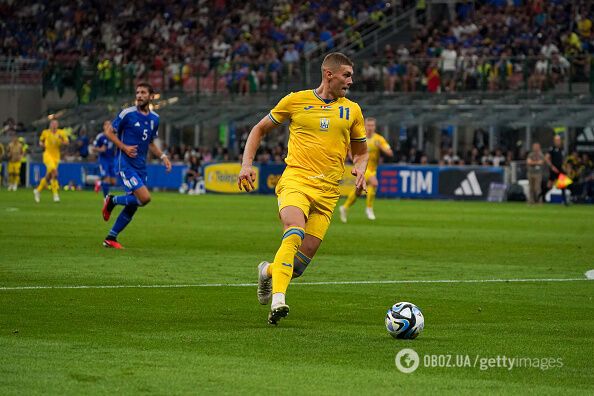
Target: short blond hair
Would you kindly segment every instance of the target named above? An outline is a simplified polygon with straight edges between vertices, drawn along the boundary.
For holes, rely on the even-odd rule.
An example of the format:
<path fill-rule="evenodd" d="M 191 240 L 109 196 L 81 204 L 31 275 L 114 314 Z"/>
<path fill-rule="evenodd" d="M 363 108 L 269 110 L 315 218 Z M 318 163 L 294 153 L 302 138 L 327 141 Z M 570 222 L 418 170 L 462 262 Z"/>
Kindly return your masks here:
<path fill-rule="evenodd" d="M 332 71 L 336 71 L 339 67 L 343 65 L 351 66 L 355 65 L 352 62 L 349 57 L 339 52 L 334 52 L 325 56 L 321 66 L 322 74 L 324 69 L 328 69 Z"/>

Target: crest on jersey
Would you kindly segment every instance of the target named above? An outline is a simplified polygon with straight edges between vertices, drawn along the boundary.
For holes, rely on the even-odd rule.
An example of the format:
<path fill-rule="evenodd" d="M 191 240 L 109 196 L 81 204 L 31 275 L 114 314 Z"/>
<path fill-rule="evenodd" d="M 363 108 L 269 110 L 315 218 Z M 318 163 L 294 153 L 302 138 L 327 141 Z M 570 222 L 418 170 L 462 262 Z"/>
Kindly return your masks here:
<path fill-rule="evenodd" d="M 332 106 L 330 105 L 321 105 L 321 107 L 320 105 L 321 109 L 326 110 L 332 109 Z"/>
<path fill-rule="evenodd" d="M 329 119 L 327 118 L 321 118 L 320 121 L 320 130 L 327 131 L 329 127 Z"/>

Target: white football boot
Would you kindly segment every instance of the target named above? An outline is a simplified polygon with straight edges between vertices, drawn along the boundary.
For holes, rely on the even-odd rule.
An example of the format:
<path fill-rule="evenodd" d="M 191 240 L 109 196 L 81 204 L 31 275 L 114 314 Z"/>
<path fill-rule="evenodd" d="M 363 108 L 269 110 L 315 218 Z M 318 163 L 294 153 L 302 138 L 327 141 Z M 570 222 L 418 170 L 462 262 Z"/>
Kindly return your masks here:
<path fill-rule="evenodd" d="M 367 207 L 366 210 L 366 215 L 369 220 L 376 220 L 376 218 L 372 207 Z"/>
<path fill-rule="evenodd" d="M 266 265 L 271 265 L 266 261 L 262 261 L 258 266 L 258 283 L 257 294 L 258 300 L 260 304 L 265 305 L 269 304 L 272 296 L 272 279 L 266 277 L 262 275 L 263 269 Z"/>

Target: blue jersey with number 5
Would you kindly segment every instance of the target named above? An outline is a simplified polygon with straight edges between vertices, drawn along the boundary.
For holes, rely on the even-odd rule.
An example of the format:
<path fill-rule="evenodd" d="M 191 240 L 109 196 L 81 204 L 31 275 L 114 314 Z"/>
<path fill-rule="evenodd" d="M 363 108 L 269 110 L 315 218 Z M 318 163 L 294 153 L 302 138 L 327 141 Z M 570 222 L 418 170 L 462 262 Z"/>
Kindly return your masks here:
<path fill-rule="evenodd" d="M 126 145 L 131 146 L 137 146 L 137 156 L 133 158 L 127 156 L 125 153 L 118 149 L 116 153 L 116 164 L 118 171 L 123 169 L 132 168 L 141 171 L 146 171 L 146 160 L 149 144 L 158 136 L 159 118 L 158 114 L 150 110 L 149 115 L 142 114 L 135 106 L 124 109 L 113 121 L 112 125 L 117 134 L 118 138 Z"/>

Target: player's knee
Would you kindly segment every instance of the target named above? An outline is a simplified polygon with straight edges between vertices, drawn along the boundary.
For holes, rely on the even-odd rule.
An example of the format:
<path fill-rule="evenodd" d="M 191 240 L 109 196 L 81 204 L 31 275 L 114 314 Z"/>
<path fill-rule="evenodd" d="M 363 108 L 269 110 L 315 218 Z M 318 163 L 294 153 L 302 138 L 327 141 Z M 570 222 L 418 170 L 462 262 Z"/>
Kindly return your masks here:
<path fill-rule="evenodd" d="M 149 196 L 144 196 L 140 198 L 138 198 L 138 199 L 141 205 L 141 206 L 145 206 L 149 204 L 151 201 L 151 197 Z"/>

